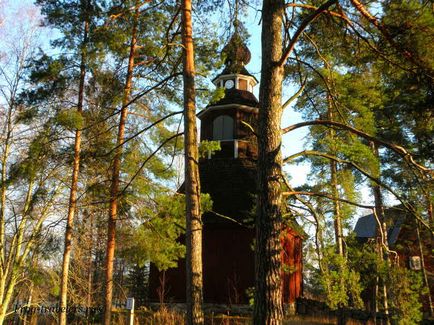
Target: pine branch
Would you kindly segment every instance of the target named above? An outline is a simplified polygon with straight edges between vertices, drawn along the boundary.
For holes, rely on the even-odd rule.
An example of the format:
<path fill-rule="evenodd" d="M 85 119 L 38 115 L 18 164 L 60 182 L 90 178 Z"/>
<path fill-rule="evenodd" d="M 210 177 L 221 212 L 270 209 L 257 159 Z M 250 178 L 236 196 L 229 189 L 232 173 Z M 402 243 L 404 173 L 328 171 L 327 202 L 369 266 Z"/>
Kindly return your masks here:
<path fill-rule="evenodd" d="M 294 100 L 298 98 L 305 88 L 307 79 L 307 76 L 303 81 L 298 91 L 287 100 L 282 106 L 282 110 L 286 109 Z"/>
<path fill-rule="evenodd" d="M 423 225 L 434 235 L 434 231 L 426 221 L 419 215 L 414 207 L 403 199 L 401 196 L 388 185 L 377 178 L 373 176 L 367 171 L 363 168 L 357 164 L 351 161 L 339 158 L 333 155 L 317 151 L 309 150 L 305 150 L 298 153 L 292 155 L 284 159 L 283 162 L 287 162 L 297 157 L 310 155 L 311 156 L 316 156 L 326 158 L 339 163 L 348 165 L 357 170 L 369 179 L 390 192 L 392 194 L 401 202 L 406 209 L 408 211 Z"/>
<path fill-rule="evenodd" d="M 314 120 L 312 121 L 308 121 L 295 124 L 282 129 L 282 133 L 285 134 L 301 127 L 319 125 L 330 126 L 335 127 L 349 131 L 359 136 L 383 146 L 387 147 L 402 157 L 414 167 L 419 170 L 431 176 L 434 176 L 434 171 L 416 162 L 413 157 L 411 153 L 404 148 L 400 146 L 380 139 L 348 125 L 334 121 L 324 120 Z"/>
<path fill-rule="evenodd" d="M 306 4 L 294 3 L 290 3 L 286 4 L 287 9 L 288 8 L 292 7 L 293 8 L 300 8 L 307 9 L 311 10 L 318 11 L 319 8 L 315 6 Z M 335 12 L 337 11 L 324 10 L 323 13 L 336 17 L 340 18 L 347 22 L 350 22 L 347 16 L 343 13 Z"/>
<path fill-rule="evenodd" d="M 312 215 L 314 219 L 316 224 L 315 237 L 315 246 L 318 257 L 319 266 L 321 271 L 323 272 L 324 270 L 322 263 L 322 259 L 323 259 L 321 250 L 323 249 L 322 244 L 323 244 L 323 240 L 321 232 L 320 223 L 320 216 L 311 203 L 307 201 L 302 198 L 298 194 L 294 193 L 294 197 L 302 204 L 306 206 L 308 210 Z M 282 174 L 281 176 L 283 181 L 286 186 L 290 191 L 294 192 L 294 190 L 290 185 L 285 176 Z"/>
<path fill-rule="evenodd" d="M 326 193 L 318 192 L 298 191 L 290 191 L 281 193 L 285 196 L 301 195 L 312 196 L 316 196 L 325 198 L 329 199 L 333 201 L 338 201 L 352 205 L 362 208 L 366 209 L 370 209 L 375 208 L 375 206 L 362 204 L 352 201 L 338 197 L 335 197 Z"/>
<path fill-rule="evenodd" d="M 147 131 L 153 127 L 157 125 L 166 119 L 173 116 L 184 113 L 182 112 L 184 111 L 178 111 L 171 113 L 161 118 L 135 134 L 128 138 L 127 138 L 121 143 L 115 147 L 110 150 L 110 151 L 103 155 L 104 156 L 110 155 L 111 153 L 120 147 L 124 145 L 128 142 L 139 136 L 141 134 Z"/>
<path fill-rule="evenodd" d="M 176 138 L 184 134 L 183 132 L 174 135 L 164 140 L 157 149 L 152 152 L 145 160 L 140 167 L 133 176 L 124 188 L 119 192 L 118 197 L 123 195 L 134 180 L 137 177 L 144 167 L 149 160 L 156 155 L 159 150 L 164 147 L 167 143 Z"/>
<path fill-rule="evenodd" d="M 432 79 L 433 79 L 433 72 L 431 69 L 427 68 L 421 64 L 420 60 L 411 52 L 401 47 L 395 40 L 389 32 L 389 31 L 383 23 L 379 22 L 377 18 L 371 14 L 367 8 L 358 0 L 350 0 L 353 5 L 360 14 L 374 26 L 376 27 L 387 41 L 394 49 L 400 53 L 407 59 L 415 65 L 425 71 L 425 75 Z"/>
<path fill-rule="evenodd" d="M 297 42 L 300 37 L 305 29 L 307 28 L 309 24 L 315 20 L 325 11 L 331 6 L 337 3 L 337 0 L 329 0 L 323 4 L 314 12 L 304 19 L 303 21 L 295 33 L 287 47 L 284 49 L 283 54 L 278 64 L 282 66 L 286 63 Z"/>

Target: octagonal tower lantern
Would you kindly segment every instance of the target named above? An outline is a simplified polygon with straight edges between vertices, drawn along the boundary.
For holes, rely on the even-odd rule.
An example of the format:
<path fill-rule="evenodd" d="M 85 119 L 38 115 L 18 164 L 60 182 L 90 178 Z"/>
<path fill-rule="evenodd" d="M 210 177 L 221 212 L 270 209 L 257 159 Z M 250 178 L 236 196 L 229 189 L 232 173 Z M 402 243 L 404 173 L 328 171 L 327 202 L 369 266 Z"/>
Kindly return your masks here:
<path fill-rule="evenodd" d="M 216 87 L 224 88 L 225 96 L 216 102 L 209 105 L 197 115 L 201 122 L 201 140 L 209 140 L 220 141 L 221 147 L 221 151 L 215 154 L 214 158 L 256 158 L 257 152 L 256 139 L 253 138 L 253 134 L 251 129 L 255 127 L 258 114 L 258 101 L 253 93 L 253 89 L 258 82 L 256 78 L 248 72 L 245 66 L 250 61 L 251 55 L 249 50 L 242 40 L 239 34 L 236 31 L 222 51 L 225 60 L 225 67 L 223 71 L 212 80 Z M 212 159 L 211 155 L 207 158 Z"/>

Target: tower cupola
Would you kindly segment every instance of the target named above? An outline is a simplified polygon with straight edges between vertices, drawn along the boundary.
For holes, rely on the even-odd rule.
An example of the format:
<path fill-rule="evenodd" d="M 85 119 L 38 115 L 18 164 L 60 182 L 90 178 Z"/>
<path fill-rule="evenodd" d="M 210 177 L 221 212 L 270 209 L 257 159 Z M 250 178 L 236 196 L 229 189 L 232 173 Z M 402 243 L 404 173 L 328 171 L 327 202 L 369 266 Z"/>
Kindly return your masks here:
<path fill-rule="evenodd" d="M 242 39 L 236 30 L 222 51 L 225 61 L 225 66 L 222 72 L 213 79 L 214 85 L 224 89 L 224 97 L 217 101 L 209 105 L 197 115 L 201 122 L 201 140 L 207 140 L 220 141 L 221 151 L 216 153 L 212 158 L 227 158 L 232 159 L 242 158 L 255 159 L 257 155 L 257 147 L 256 140 L 248 125 L 255 129 L 258 113 L 259 105 L 258 101 L 253 93 L 253 88 L 258 82 L 256 78 L 248 72 L 245 66 L 251 60 L 251 54 L 249 50 L 242 40 Z"/>
<path fill-rule="evenodd" d="M 238 32 L 236 31 L 221 52 L 224 57 L 225 68 L 213 81 L 214 85 L 224 88 L 228 90 L 232 89 L 236 89 L 253 92 L 253 88 L 258 82 L 256 78 L 248 72 L 245 66 L 250 62 L 251 56 L 250 50 L 247 48 Z"/>
<path fill-rule="evenodd" d="M 225 58 L 225 63 L 228 71 L 232 71 L 234 73 L 239 73 L 243 70 L 241 69 L 250 62 L 251 56 L 250 50 L 248 48 L 242 41 L 240 36 L 236 31 L 233 35 L 227 45 L 222 49 L 222 54 Z"/>

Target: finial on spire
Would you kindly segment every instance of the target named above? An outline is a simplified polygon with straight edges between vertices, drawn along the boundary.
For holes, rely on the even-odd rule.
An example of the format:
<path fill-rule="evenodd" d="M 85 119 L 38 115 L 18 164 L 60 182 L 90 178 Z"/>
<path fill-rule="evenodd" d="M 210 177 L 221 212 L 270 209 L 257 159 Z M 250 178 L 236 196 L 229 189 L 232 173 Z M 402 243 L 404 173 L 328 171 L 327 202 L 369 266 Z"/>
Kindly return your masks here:
<path fill-rule="evenodd" d="M 249 62 L 251 58 L 251 54 L 248 48 L 243 42 L 239 32 L 240 21 L 238 20 L 239 8 L 239 0 L 234 0 L 234 19 L 233 24 L 234 28 L 234 32 L 231 38 L 225 47 L 223 48 L 222 53 L 226 56 L 225 61 L 226 66 L 235 73 L 243 67 Z"/>
<path fill-rule="evenodd" d="M 234 33 L 238 33 L 239 20 L 238 19 L 238 11 L 239 9 L 238 4 L 238 0 L 235 0 L 234 18 L 233 27 L 234 25 Z"/>

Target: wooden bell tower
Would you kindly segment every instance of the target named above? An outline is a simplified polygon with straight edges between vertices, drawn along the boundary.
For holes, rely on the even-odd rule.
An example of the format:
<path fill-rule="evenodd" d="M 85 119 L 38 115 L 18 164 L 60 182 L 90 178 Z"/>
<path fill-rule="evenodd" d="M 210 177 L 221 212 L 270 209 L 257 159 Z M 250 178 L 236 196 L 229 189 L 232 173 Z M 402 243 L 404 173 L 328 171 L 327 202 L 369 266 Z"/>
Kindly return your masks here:
<path fill-rule="evenodd" d="M 255 236 L 254 221 L 257 186 L 257 144 L 255 132 L 259 109 L 258 101 L 253 93 L 253 89 L 258 82 L 256 78 L 248 72 L 245 66 L 252 56 L 236 31 L 222 52 L 225 57 L 225 68 L 213 81 L 214 85 L 225 89 L 224 97 L 216 102 L 210 104 L 197 115 L 201 122 L 201 140 L 220 141 L 221 150 L 200 159 L 199 164 L 202 193 L 209 193 L 213 201 L 213 211 L 203 214 L 203 294 L 205 303 L 232 304 L 247 304 L 254 287 L 255 270 L 253 245 Z M 302 237 L 290 228 L 284 228 L 282 232 L 282 261 L 290 267 L 292 274 L 282 271 L 284 302 L 293 302 L 301 293 L 301 247 Z M 181 260 L 177 268 L 168 270 L 164 274 L 166 296 L 165 302 L 185 302 L 185 262 Z M 156 301 L 161 279 L 161 273 L 151 266 L 150 279 L 150 299 Z"/>
<path fill-rule="evenodd" d="M 248 303 L 249 298 L 248 291 L 254 288 L 254 256 L 253 245 L 254 233 L 255 194 L 257 190 L 256 171 L 257 147 L 256 137 L 253 131 L 256 127 L 259 109 L 258 102 L 253 93 L 253 88 L 258 82 L 244 67 L 250 60 L 250 52 L 236 32 L 222 51 L 225 56 L 225 69 L 212 81 L 217 87 L 225 88 L 225 96 L 218 101 L 209 105 L 197 115 L 201 122 L 201 140 L 220 141 L 221 150 L 210 156 L 200 160 L 201 189 L 203 193 L 209 193 L 213 201 L 213 213 L 208 213 L 203 216 L 203 249 L 204 301 L 209 302 L 235 304 Z"/>

